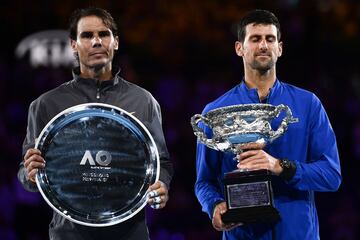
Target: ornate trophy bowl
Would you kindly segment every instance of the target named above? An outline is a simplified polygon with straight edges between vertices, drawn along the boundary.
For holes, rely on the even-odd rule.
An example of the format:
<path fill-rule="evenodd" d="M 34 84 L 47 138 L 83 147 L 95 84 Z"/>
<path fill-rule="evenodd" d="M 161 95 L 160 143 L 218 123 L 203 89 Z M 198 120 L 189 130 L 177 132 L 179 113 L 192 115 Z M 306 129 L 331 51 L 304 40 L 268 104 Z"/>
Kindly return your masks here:
<path fill-rule="evenodd" d="M 152 136 L 143 124 L 131 114 L 115 106 L 97 103 L 89 103 L 75 106 L 67 109 L 57 115 L 47 124 L 38 137 L 35 147 L 41 151 L 46 163 L 45 168 L 38 171 L 35 179 L 39 190 L 46 202 L 58 213 L 69 220 L 82 225 L 97 227 L 110 226 L 127 220 L 135 215 L 146 205 L 148 187 L 158 180 L 160 168 L 158 151 Z"/>
<path fill-rule="evenodd" d="M 293 117 L 290 108 L 283 104 L 276 106 L 268 104 L 242 104 L 218 108 L 210 111 L 203 116 L 199 114 L 194 115 L 191 119 L 191 123 L 194 133 L 199 141 L 209 147 L 216 150 L 238 154 L 245 150 L 254 149 L 261 149 L 285 133 L 289 124 L 298 122 L 298 119 Z M 279 213 L 273 205 L 273 196 L 271 183 L 272 173 L 267 170 L 248 171 L 243 169 L 238 169 L 224 174 L 224 182 L 225 198 L 228 210 L 222 217 L 223 223 L 251 223 L 261 221 L 271 222 L 279 219 Z M 282 120 L 276 131 L 271 128 L 271 122 L 278 117 L 283 110 L 287 114 Z M 204 131 L 198 126 L 198 122 L 202 122 L 212 130 L 212 137 L 208 138 Z"/>

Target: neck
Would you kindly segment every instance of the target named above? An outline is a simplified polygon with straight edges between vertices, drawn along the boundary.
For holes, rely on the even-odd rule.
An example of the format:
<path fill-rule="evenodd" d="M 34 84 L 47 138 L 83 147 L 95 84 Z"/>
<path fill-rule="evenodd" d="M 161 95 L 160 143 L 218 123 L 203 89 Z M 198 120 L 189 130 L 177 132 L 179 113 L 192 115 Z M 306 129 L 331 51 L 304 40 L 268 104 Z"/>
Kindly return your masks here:
<path fill-rule="evenodd" d="M 112 70 L 111 65 L 99 66 L 95 66 L 87 67 L 89 66 L 80 65 L 80 76 L 84 78 L 89 78 L 96 79 L 102 81 L 110 80 L 112 77 Z"/>
<path fill-rule="evenodd" d="M 258 70 L 250 69 L 245 68 L 245 84 L 246 84 L 248 88 L 256 88 L 258 92 L 259 98 L 261 100 L 265 99 L 269 93 L 270 89 L 274 84 L 276 80 L 276 74 L 275 67 L 265 72 L 259 72 Z"/>

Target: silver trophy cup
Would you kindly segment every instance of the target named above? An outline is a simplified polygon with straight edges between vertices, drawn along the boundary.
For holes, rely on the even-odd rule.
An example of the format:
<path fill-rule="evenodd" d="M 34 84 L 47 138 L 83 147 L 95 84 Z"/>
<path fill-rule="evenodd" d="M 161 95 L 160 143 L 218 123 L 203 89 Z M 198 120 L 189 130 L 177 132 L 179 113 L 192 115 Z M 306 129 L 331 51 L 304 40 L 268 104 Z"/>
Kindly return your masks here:
<path fill-rule="evenodd" d="M 238 154 L 245 150 L 254 149 L 261 149 L 285 133 L 289 124 L 298 122 L 298 119 L 293 117 L 290 108 L 283 104 L 276 106 L 268 104 L 241 104 L 214 109 L 204 115 L 196 114 L 191 119 L 191 123 L 194 133 L 200 142 L 213 149 L 225 152 L 230 152 Z M 224 174 L 224 182 L 225 198 L 228 210 L 222 217 L 223 223 L 234 223 L 238 222 L 247 223 L 251 223 L 261 221 L 270 222 L 277 221 L 280 216 L 273 203 L 273 196 L 271 183 L 272 173 L 267 170 L 262 170 L 250 171 L 238 169 Z M 285 111 L 285 115 L 276 131 L 272 129 L 271 124 L 273 120 L 278 118 L 282 111 Z M 202 122 L 212 130 L 212 137 L 208 138 L 204 131 L 197 125 Z"/>

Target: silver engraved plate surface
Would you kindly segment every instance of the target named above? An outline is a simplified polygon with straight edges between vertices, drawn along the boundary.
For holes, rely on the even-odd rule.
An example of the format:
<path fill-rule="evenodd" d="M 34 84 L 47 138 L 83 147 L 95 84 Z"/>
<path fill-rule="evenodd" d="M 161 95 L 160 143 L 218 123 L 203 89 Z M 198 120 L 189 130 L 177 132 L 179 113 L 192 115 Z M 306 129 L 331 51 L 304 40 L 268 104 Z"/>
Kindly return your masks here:
<path fill-rule="evenodd" d="M 227 106 L 210 111 L 203 116 L 199 114 L 194 115 L 191 120 L 191 124 L 193 128 L 194 133 L 202 143 L 213 149 L 223 151 L 230 151 L 234 153 L 237 153 L 241 151 L 241 147 L 252 144 L 255 148 L 262 147 L 266 145 L 284 134 L 288 127 L 288 124 L 298 122 L 298 118 L 293 118 L 292 113 L 289 107 L 283 104 L 276 106 L 268 104 L 241 104 L 239 105 Z M 286 115 L 282 120 L 277 130 L 275 132 L 271 127 L 271 122 L 280 115 L 282 111 L 286 111 Z M 212 138 L 208 138 L 202 129 L 197 125 L 201 121 L 212 129 L 213 134 Z"/>
<path fill-rule="evenodd" d="M 226 188 L 227 194 L 229 197 L 228 201 L 229 203 L 229 209 L 238 208 L 250 207 L 257 206 L 266 206 L 271 204 L 270 200 L 269 191 L 269 182 L 265 181 L 261 181 L 259 182 L 227 185 Z"/>
<path fill-rule="evenodd" d="M 146 127 L 136 118 L 131 114 L 122 109 L 111 105 L 96 103 L 89 103 L 75 106 L 67 109 L 60 113 L 51 120 L 42 131 L 36 143 L 36 147 L 41 151 L 46 163 L 45 168 L 38 171 L 36 178 L 37 185 L 41 194 L 48 204 L 57 212 L 66 218 L 78 224 L 97 227 L 114 225 L 130 218 L 140 211 L 146 205 L 148 187 L 158 180 L 160 168 L 158 151 L 155 142 Z"/>

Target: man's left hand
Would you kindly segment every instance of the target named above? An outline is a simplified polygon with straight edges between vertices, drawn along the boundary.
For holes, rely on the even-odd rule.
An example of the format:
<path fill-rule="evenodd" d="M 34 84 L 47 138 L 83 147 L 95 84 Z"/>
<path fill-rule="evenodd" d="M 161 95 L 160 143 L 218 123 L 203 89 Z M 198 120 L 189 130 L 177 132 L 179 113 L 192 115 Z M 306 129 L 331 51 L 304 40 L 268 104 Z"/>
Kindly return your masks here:
<path fill-rule="evenodd" d="M 168 193 L 168 189 L 166 185 L 162 182 L 161 181 L 157 181 L 157 182 L 150 186 L 148 196 L 149 196 L 148 203 L 153 209 L 159 209 L 164 208 L 169 198 Z"/>

